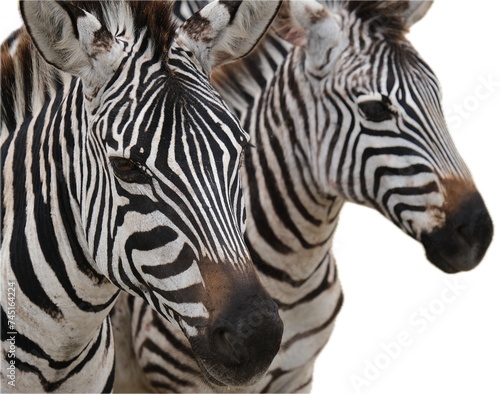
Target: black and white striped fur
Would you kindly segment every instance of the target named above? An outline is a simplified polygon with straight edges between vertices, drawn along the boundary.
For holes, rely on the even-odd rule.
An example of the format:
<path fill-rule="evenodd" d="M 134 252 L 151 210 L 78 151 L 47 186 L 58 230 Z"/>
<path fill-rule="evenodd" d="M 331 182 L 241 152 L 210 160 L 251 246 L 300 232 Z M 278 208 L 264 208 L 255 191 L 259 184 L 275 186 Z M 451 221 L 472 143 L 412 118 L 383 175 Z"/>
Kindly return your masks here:
<path fill-rule="evenodd" d="M 283 327 L 275 306 L 257 277 L 241 233 L 244 217 L 239 171 L 241 155 L 249 137 L 208 82 L 208 75 L 214 66 L 245 55 L 259 40 L 277 11 L 278 3 L 212 3 L 175 32 L 170 2 L 121 1 L 81 2 L 27 1 L 19 3 L 25 26 L 10 37 L 1 47 L 2 109 L 1 131 L 2 185 L 1 280 L 15 287 L 15 302 L 9 300 L 7 290 L 1 293 L 2 392 L 110 392 L 114 384 L 114 343 L 108 315 L 121 289 L 140 297 L 185 333 L 202 367 L 208 369 L 215 380 L 227 384 L 248 384 L 262 375 L 278 350 Z M 253 311 L 266 323 L 251 332 L 236 351 L 230 342 L 239 339 L 239 331 Z M 15 362 L 15 381 L 7 377 L 6 364 Z M 245 361 L 245 369 L 234 359 Z M 15 357 L 9 351 L 14 343 Z"/>
<path fill-rule="evenodd" d="M 480 262 L 491 240 L 493 230 L 490 217 L 466 167 L 451 141 L 441 109 L 439 84 L 436 77 L 404 36 L 408 28 L 425 14 L 431 2 L 331 2 L 329 10 L 312 1 L 292 1 L 283 5 L 274 27 L 278 33 L 293 43 L 293 48 L 272 32 L 250 57 L 213 73 L 214 84 L 251 134 L 251 143 L 256 146 L 248 152 L 243 169 L 243 180 L 248 216 L 246 239 L 262 280 L 278 304 L 285 326 L 282 346 L 269 371 L 260 382 L 250 387 L 218 387 L 205 381 L 180 333 L 139 300 L 132 301 L 131 315 L 119 323 L 130 328 L 131 352 L 143 374 L 137 378 L 152 391 L 187 392 L 310 392 L 314 362 L 330 335 L 335 317 L 342 303 L 342 295 L 331 250 L 332 240 L 342 205 L 349 201 L 373 207 L 415 239 L 423 243 L 430 261 L 447 273 L 472 269 Z M 186 12 L 194 3 L 184 1 L 180 12 Z"/>

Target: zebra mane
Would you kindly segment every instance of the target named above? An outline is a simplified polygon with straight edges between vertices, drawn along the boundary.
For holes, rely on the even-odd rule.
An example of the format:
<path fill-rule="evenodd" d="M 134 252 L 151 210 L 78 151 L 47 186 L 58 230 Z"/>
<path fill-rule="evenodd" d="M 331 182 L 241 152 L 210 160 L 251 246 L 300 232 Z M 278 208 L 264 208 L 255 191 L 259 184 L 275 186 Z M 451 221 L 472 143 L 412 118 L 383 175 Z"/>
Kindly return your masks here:
<path fill-rule="evenodd" d="M 344 1 L 343 6 L 350 12 L 357 16 L 356 17 L 365 22 L 369 25 L 370 31 L 374 32 L 381 32 L 386 38 L 395 40 L 402 39 L 407 30 L 405 21 L 403 16 L 409 7 L 408 1 L 354 1 Z"/>
<path fill-rule="evenodd" d="M 38 52 L 25 26 L 12 33 L 1 45 L 1 113 L 2 121 L 9 130 L 13 130 L 18 122 L 32 112 L 35 107 L 41 104 L 47 95 L 51 95 L 59 90 L 68 76 L 47 63 Z M 166 55 L 175 35 L 175 24 L 172 17 L 173 1 L 94 1 L 66 1 L 61 4 L 71 4 L 95 15 L 112 34 L 123 33 L 135 36 L 144 31 L 145 37 L 149 42 L 156 58 L 163 60 Z"/>
<path fill-rule="evenodd" d="M 48 95 L 58 90 L 63 82 L 63 74 L 46 62 L 35 48 L 25 26 L 15 31 L 1 44 L 1 124 L 6 126 L 8 130 L 14 130 L 18 121 L 24 119 L 33 109 L 38 104 Z"/>

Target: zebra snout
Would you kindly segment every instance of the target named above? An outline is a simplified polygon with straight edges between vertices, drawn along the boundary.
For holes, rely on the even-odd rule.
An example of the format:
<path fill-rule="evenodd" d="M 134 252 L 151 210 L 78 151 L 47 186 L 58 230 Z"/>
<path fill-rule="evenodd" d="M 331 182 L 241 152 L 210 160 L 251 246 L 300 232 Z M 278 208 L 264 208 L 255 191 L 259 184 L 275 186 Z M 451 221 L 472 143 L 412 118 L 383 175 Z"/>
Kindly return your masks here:
<path fill-rule="evenodd" d="M 279 349 L 283 332 L 283 324 L 279 316 L 276 304 L 269 298 L 254 295 L 246 298 L 240 303 L 233 304 L 219 317 L 215 323 L 209 339 L 211 356 L 218 362 L 221 371 L 209 371 L 210 376 L 216 379 L 218 384 L 224 384 L 236 386 L 246 386 L 255 383 L 266 372 Z"/>
<path fill-rule="evenodd" d="M 444 226 L 430 233 L 422 235 L 422 242 L 426 250 L 427 258 L 440 269 L 448 273 L 453 273 L 472 270 L 481 262 L 491 242 L 493 235 L 493 223 L 482 198 L 478 191 L 465 194 L 460 200 L 446 215 L 446 221 Z"/>

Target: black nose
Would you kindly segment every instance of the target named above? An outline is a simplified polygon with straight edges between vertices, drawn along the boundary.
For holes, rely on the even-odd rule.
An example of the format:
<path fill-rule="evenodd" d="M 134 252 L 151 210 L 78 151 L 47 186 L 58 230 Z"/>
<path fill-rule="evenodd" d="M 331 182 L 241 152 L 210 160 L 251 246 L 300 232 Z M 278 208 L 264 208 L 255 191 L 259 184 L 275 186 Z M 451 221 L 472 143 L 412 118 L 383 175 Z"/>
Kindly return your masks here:
<path fill-rule="evenodd" d="M 212 334 L 212 345 L 214 352 L 224 365 L 231 367 L 242 365 L 249 359 L 248 351 L 242 342 L 234 332 L 227 327 L 218 327 Z"/>
<path fill-rule="evenodd" d="M 439 268 L 446 272 L 451 273 L 470 270 L 476 267 L 483 258 L 491 242 L 493 235 L 493 223 L 482 198 L 479 193 L 475 192 L 464 196 L 461 202 L 454 207 L 453 212 L 447 213 L 445 226 L 430 233 L 422 235 L 422 242 L 426 250 L 427 258 Z"/>
<path fill-rule="evenodd" d="M 210 335 L 210 345 L 212 357 L 217 360 L 225 370 L 224 374 L 216 378 L 227 384 L 241 386 L 253 384 L 265 373 L 279 349 L 283 331 L 283 325 L 278 313 L 277 305 L 270 299 L 259 296 L 251 296 L 238 306 L 227 310 L 218 318 Z"/>

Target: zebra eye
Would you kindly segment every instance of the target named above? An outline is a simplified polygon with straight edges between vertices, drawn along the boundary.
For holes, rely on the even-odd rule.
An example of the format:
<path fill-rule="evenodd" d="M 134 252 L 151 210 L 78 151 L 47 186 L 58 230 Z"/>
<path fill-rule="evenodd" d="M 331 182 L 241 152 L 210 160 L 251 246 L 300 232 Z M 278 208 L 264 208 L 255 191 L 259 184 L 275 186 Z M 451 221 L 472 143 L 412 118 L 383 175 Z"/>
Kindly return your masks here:
<path fill-rule="evenodd" d="M 148 183 L 150 179 L 148 175 L 135 163 L 131 160 L 119 157 L 112 157 L 110 160 L 111 167 L 112 167 L 115 175 L 120 179 L 125 182 L 130 183 Z"/>
<path fill-rule="evenodd" d="M 367 101 L 365 102 L 359 103 L 359 106 L 361 113 L 367 120 L 375 122 L 380 122 L 392 119 L 393 113 L 387 103 L 379 101 Z"/>

